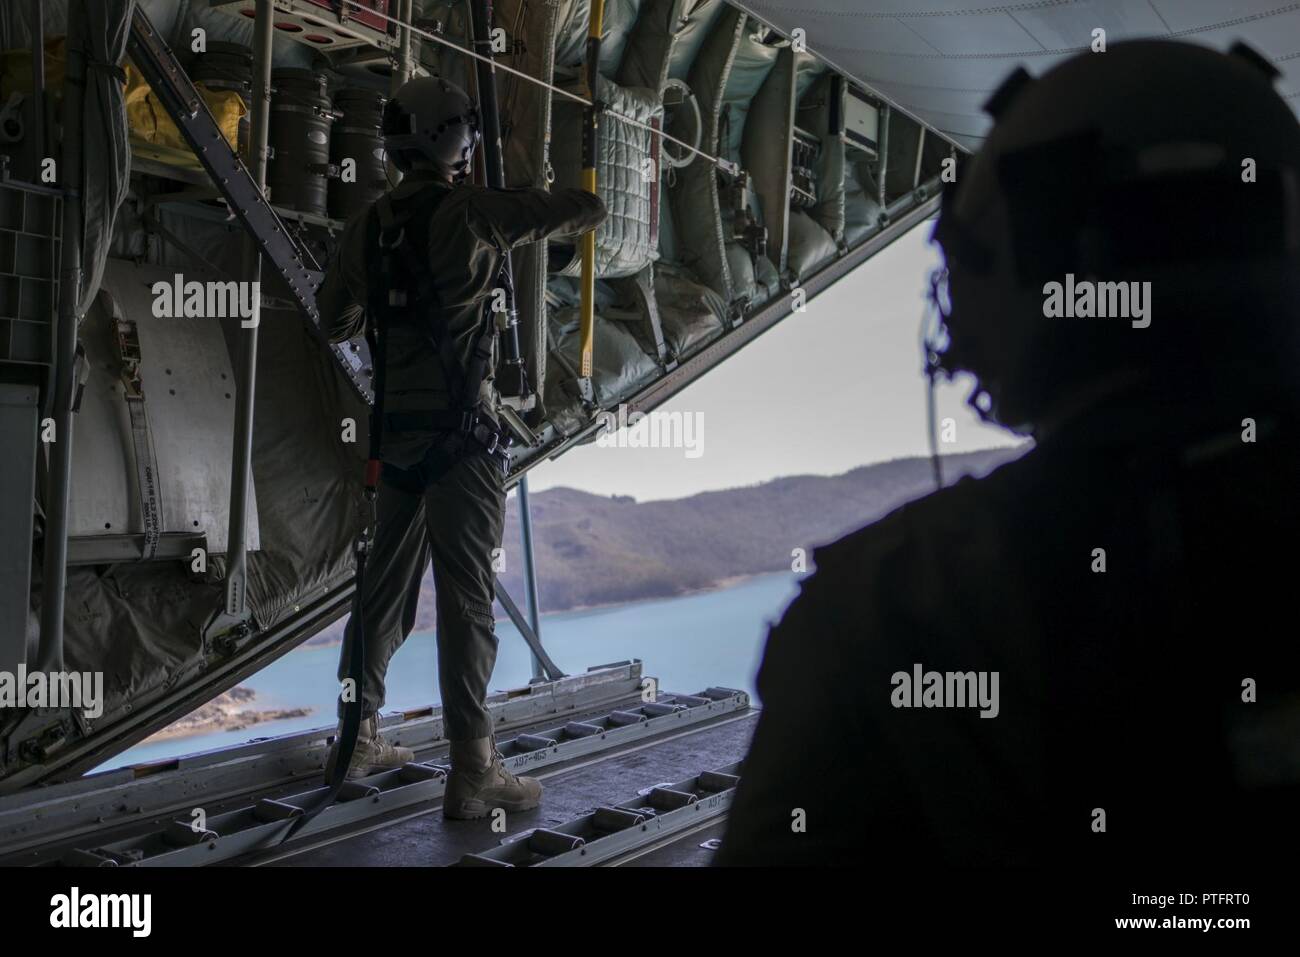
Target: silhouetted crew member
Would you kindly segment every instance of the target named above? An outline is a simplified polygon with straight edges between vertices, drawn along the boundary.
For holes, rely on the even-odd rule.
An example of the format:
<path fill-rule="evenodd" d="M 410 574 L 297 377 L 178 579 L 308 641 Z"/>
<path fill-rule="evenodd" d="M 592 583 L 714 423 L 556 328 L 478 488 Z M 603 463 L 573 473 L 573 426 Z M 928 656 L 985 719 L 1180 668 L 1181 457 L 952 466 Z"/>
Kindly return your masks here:
<path fill-rule="evenodd" d="M 984 146 L 945 194 L 937 231 L 948 274 L 935 284 L 948 338 L 932 349 L 936 368 L 975 375 L 971 404 L 993 422 L 1036 439 L 1033 451 L 989 475 L 938 491 L 815 553 L 816 570 L 770 635 L 758 680 L 762 711 L 718 863 L 855 864 L 877 869 L 992 864 L 1094 865 L 1220 861 L 1246 865 L 1298 846 L 1297 689 L 1294 560 L 1284 560 L 1300 539 L 1296 378 L 1300 321 L 1300 126 L 1273 86 L 1273 68 L 1243 46 L 1228 55 L 1189 45 L 1144 40 L 1069 59 L 1035 81 L 1019 70 L 988 103 L 996 122 Z"/>
<path fill-rule="evenodd" d="M 466 410 L 460 400 L 484 326 L 485 307 L 498 283 L 503 250 L 552 236 L 573 236 L 597 226 L 606 214 L 601 200 L 582 190 L 488 189 L 465 183 L 479 135 L 477 112 L 464 92 L 440 77 L 408 81 L 384 109 L 386 151 L 405 175 L 402 183 L 345 227 L 338 258 L 318 295 L 330 340 L 343 341 L 363 331 L 369 303 L 383 314 L 387 361 L 378 526 L 363 585 L 367 664 L 363 681 L 364 721 L 348 774 L 353 776 L 411 761 L 412 751 L 386 743 L 376 726 L 389 660 L 413 627 L 422 577 L 432 558 L 437 604 L 438 665 L 446 737 L 451 741 L 451 770 L 444 802 L 447 817 L 480 817 L 496 806 L 518 811 L 537 805 L 542 788 L 534 778 L 517 778 L 502 768 L 484 701 L 495 659 L 493 551 L 501 546 L 506 498 L 502 485 L 504 450 L 492 409 L 491 361 L 480 386 L 471 433 L 460 430 Z M 388 308 L 375 262 L 381 241 L 390 248 L 399 267 L 400 308 Z"/>

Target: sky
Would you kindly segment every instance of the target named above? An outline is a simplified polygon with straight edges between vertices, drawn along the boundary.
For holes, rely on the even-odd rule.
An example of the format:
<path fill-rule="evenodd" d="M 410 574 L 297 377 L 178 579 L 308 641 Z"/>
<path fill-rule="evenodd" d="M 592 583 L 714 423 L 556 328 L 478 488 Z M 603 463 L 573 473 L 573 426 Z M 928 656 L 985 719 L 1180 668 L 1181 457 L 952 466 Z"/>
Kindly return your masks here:
<path fill-rule="evenodd" d="M 604 495 L 630 495 L 640 501 L 681 497 L 703 491 L 749 485 L 792 474 L 836 475 L 862 465 L 929 453 L 920 333 L 930 272 L 939 262 L 939 253 L 929 240 L 932 223 L 923 222 L 808 303 L 804 312 L 792 314 L 658 408 L 682 413 L 701 426 L 693 456 L 685 449 L 581 446 L 530 471 L 530 490 L 566 486 Z M 944 454 L 1017 444 L 1017 437 L 984 424 L 965 404 L 971 381 L 965 378 L 938 387 L 938 419 L 954 418 L 957 441 L 940 446 Z"/>

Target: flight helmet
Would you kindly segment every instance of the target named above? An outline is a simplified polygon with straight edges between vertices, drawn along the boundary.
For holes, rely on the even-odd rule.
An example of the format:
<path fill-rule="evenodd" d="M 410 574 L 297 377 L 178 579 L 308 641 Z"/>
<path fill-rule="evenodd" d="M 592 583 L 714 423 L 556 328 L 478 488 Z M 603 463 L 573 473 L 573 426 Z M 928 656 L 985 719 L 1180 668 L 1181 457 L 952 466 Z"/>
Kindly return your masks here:
<path fill-rule="evenodd" d="M 469 175 L 474 151 L 480 138 L 480 123 L 478 111 L 469 96 L 457 86 L 440 77 L 419 77 L 406 82 L 386 104 L 383 116 L 383 130 L 386 150 L 399 169 L 405 172 L 417 165 L 430 165 L 453 182 L 459 182 Z"/>
<path fill-rule="evenodd" d="M 940 319 L 928 347 L 931 373 L 970 372 L 977 381 L 969 402 L 986 420 L 1029 434 L 1051 410 L 1106 383 L 1139 383 L 1145 391 L 1180 388 L 1199 394 L 1292 378 L 1300 353 L 1300 123 L 1272 85 L 1277 73 L 1269 62 L 1239 43 L 1227 55 L 1202 46 L 1166 41 L 1132 41 L 1070 58 L 1035 80 L 1020 68 L 998 89 L 985 107 L 995 120 L 989 136 L 974 158 L 957 166 L 956 182 L 946 186 L 934 237 L 943 250 L 945 268 L 934 277 L 933 297 Z M 1122 310 L 1130 292 L 1129 315 L 1097 316 L 1103 297 Z M 1084 287 L 1093 283 L 1092 305 L 1061 301 Z"/>

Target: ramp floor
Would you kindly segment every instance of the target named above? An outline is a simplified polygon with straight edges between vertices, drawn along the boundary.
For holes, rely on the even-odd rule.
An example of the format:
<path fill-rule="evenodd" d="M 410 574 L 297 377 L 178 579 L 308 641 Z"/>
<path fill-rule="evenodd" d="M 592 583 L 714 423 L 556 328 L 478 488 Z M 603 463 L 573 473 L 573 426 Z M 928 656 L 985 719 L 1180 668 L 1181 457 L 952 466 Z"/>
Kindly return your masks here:
<path fill-rule="evenodd" d="M 509 815 L 506 833 L 493 832 L 491 819 L 472 821 L 446 821 L 438 801 L 374 823 L 361 831 L 335 837 L 323 836 L 321 842 L 239 863 L 283 866 L 443 866 L 455 863 L 465 854 L 481 852 L 522 831 L 562 824 L 599 805 L 628 799 L 642 789 L 743 760 L 759 713 L 749 710 L 664 737 L 547 768 L 538 775 L 545 788 L 542 805 L 536 810 Z M 629 862 L 639 865 L 705 866 L 713 852 L 698 845 L 721 834 L 722 822 L 692 834 L 679 836 L 669 845 L 649 849 Z"/>

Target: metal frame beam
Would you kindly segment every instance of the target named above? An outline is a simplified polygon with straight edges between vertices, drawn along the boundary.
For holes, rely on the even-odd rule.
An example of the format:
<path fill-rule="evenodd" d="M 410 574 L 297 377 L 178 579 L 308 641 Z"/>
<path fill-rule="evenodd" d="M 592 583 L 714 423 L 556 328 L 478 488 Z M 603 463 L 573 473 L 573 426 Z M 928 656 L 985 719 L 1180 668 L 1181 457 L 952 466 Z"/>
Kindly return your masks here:
<path fill-rule="evenodd" d="M 47 154 L 46 134 L 47 120 L 46 110 L 48 102 L 44 64 L 44 35 L 42 9 L 42 0 L 29 0 L 29 15 L 31 35 L 31 67 L 33 91 L 31 112 L 33 129 L 31 139 L 33 176 L 40 170 L 42 161 Z"/>
<path fill-rule="evenodd" d="M 883 210 L 888 208 L 887 179 L 889 167 L 888 156 L 890 140 L 891 108 L 890 103 L 881 103 L 879 110 L 878 151 L 877 176 L 878 198 L 879 205 Z"/>
<path fill-rule="evenodd" d="M 912 188 L 915 189 L 920 185 L 920 178 L 922 170 L 924 151 L 926 136 L 926 127 L 920 124 L 919 128 L 916 159 L 914 166 L 914 172 Z"/>
<path fill-rule="evenodd" d="M 249 490 L 252 480 L 252 455 L 261 301 L 254 299 L 252 325 L 240 324 L 238 361 L 235 372 L 237 389 L 231 467 L 230 498 L 224 613 L 218 616 L 206 632 L 208 636 L 233 629 L 246 629 L 252 617 L 247 601 L 247 545 Z M 256 15 L 254 28 L 253 79 L 249 151 L 252 168 L 249 172 L 253 188 L 264 198 L 268 156 L 273 26 L 271 0 L 256 0 Z M 262 260 L 255 237 L 245 236 L 244 273 L 260 288 Z"/>
<path fill-rule="evenodd" d="M 565 675 L 551 659 L 516 603 L 498 580 L 495 587 L 496 597 L 520 632 L 533 654 L 535 675 L 539 664 L 546 678 L 556 681 Z"/>
<path fill-rule="evenodd" d="M 0 433 L 7 448 L 5 465 L 0 470 L 0 522 L 7 544 L 0 556 L 0 670 L 12 675 L 27 663 L 29 650 L 27 644 L 32 558 L 33 508 L 38 450 L 39 390 L 35 384 L 0 383 Z"/>
<path fill-rule="evenodd" d="M 86 59 L 83 47 L 84 23 L 69 23 L 64 81 L 62 151 L 59 182 L 64 191 L 57 318 L 53 332 L 53 410 L 54 438 L 45 506 L 44 548 L 41 599 L 40 637 L 35 667 L 46 672 L 63 671 L 63 638 L 73 441 L 74 370 L 80 321 L 79 306 L 84 276 L 82 266 L 82 232 L 83 204 L 81 195 L 84 164 L 83 133 L 83 109 L 86 79 Z"/>
<path fill-rule="evenodd" d="M 413 76 L 412 42 L 413 38 L 411 29 L 407 26 L 403 26 L 398 29 L 398 38 L 397 69 L 393 72 L 392 83 L 392 92 L 394 93 Z M 398 18 L 405 24 L 410 24 L 413 19 L 413 0 L 399 0 L 399 9 Z"/>
<path fill-rule="evenodd" d="M 527 603 L 529 623 L 532 631 L 540 645 L 540 607 L 533 541 L 531 509 L 527 476 L 521 478 L 518 486 L 521 535 L 524 564 L 525 595 Z M 532 656 L 534 678 L 545 677 L 545 666 L 540 657 L 534 652 Z"/>

